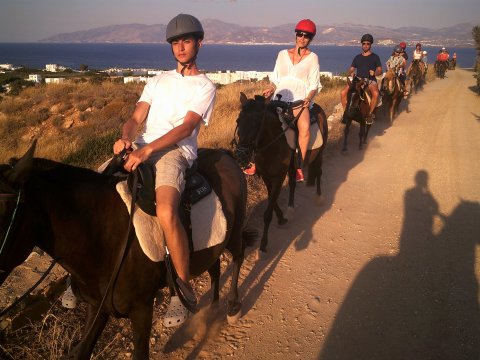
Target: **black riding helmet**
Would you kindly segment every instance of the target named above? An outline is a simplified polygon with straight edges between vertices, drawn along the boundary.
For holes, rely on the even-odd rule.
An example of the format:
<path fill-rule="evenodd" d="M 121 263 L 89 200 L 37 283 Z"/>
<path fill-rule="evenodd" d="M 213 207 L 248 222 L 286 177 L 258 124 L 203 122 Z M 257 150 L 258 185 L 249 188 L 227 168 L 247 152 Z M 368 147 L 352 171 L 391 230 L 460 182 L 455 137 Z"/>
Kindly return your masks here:
<path fill-rule="evenodd" d="M 360 42 L 362 43 L 366 41 L 371 42 L 369 43 L 373 44 L 374 40 L 372 35 L 370 34 L 364 34 L 362 37 Z"/>
<path fill-rule="evenodd" d="M 204 39 L 204 31 L 202 26 L 199 20 L 195 17 L 191 15 L 187 14 L 179 14 L 170 21 L 167 26 L 166 33 L 166 41 L 171 44 L 175 39 L 187 35 L 191 35 L 198 39 Z"/>

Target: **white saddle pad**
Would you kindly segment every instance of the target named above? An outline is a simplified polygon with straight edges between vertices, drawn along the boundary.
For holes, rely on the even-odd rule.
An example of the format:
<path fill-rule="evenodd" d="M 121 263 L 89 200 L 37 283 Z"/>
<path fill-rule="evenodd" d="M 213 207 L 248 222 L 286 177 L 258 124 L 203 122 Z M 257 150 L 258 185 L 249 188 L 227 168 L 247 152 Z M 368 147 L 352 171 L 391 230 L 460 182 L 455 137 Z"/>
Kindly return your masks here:
<path fill-rule="evenodd" d="M 220 244 L 225 240 L 227 223 L 218 197 L 213 190 L 209 195 L 192 206 L 191 213 L 191 219 L 194 252 Z M 160 227 L 156 218 L 147 214 L 137 206 L 135 206 L 133 220 L 133 224 L 141 247 L 145 254 L 154 262 L 163 261 L 165 256 L 165 241 L 162 229 Z M 117 183 L 116 188 L 130 213 L 131 195 L 126 181 Z"/>
<path fill-rule="evenodd" d="M 310 133 L 310 137 L 309 142 L 307 149 L 310 150 L 320 148 L 323 144 L 323 138 L 317 122 L 311 124 L 309 129 Z M 285 121 L 283 120 L 282 116 L 279 116 L 280 120 L 282 124 L 282 128 L 283 130 L 287 129 L 285 133 L 285 136 L 289 145 L 291 149 L 296 149 L 295 142 L 295 132 L 293 129 L 289 128 Z"/>

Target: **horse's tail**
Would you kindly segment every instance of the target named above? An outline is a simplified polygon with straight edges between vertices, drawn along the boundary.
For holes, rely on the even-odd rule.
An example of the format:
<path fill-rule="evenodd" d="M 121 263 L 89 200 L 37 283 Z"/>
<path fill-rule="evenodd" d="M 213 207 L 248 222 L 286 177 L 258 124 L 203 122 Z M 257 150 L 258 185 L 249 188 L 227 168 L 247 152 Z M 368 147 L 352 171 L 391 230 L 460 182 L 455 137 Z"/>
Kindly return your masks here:
<path fill-rule="evenodd" d="M 253 245 L 256 241 L 258 237 L 258 231 L 255 229 L 245 227 L 242 229 L 243 249 L 244 250 L 248 247 L 253 246 Z"/>

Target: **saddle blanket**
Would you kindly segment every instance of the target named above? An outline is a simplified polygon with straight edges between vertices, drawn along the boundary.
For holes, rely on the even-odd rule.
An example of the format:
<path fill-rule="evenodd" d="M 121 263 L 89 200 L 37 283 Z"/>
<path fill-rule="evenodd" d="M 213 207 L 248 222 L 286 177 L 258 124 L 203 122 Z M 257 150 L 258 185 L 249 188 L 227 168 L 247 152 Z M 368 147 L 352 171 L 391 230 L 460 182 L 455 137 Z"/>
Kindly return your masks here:
<path fill-rule="evenodd" d="M 218 197 L 213 190 L 212 193 L 193 205 L 191 211 L 191 219 L 193 243 L 193 250 L 197 251 L 211 247 L 222 243 L 225 239 L 227 228 L 227 222 Z M 135 206 L 133 219 L 133 223 L 138 240 L 142 249 L 149 259 L 155 262 L 163 261 L 165 257 L 165 241 L 163 232 L 156 218 L 147 214 L 137 206 Z M 116 188 L 130 213 L 131 194 L 128 188 L 127 181 L 117 183 Z"/>
<path fill-rule="evenodd" d="M 312 123 L 314 124 L 310 124 L 310 136 L 309 143 L 307 149 L 311 150 L 319 148 L 323 145 L 323 138 L 317 122 Z M 289 127 L 283 119 L 281 119 L 282 124 L 282 128 L 285 132 L 286 129 L 285 136 L 288 144 L 291 149 L 296 149 L 295 140 L 295 131 Z"/>

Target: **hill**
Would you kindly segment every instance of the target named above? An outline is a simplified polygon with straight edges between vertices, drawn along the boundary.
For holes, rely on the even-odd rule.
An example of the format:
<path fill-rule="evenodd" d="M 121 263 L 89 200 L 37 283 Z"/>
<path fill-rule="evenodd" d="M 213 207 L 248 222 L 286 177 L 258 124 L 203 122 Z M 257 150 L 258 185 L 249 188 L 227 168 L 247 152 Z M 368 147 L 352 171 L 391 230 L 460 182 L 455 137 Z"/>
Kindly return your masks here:
<path fill-rule="evenodd" d="M 454 26 L 437 29 L 432 29 L 421 27 L 404 27 L 395 29 L 384 27 L 346 23 L 343 24 L 319 25 L 313 44 L 322 45 L 351 45 L 358 44 L 361 34 L 368 33 L 373 34 L 378 44 L 389 45 L 404 41 L 412 44 L 419 41 L 429 46 L 475 46 L 471 34 L 474 24 L 468 23 L 459 24 Z M 147 25 L 143 24 L 125 24 L 123 25 L 114 25 L 75 32 L 58 34 L 41 40 L 41 42 L 82 43 L 165 43 L 165 35 L 166 25 L 162 24 Z M 206 34 L 205 42 L 219 44 L 271 44 L 292 43 L 292 30 L 296 24 L 288 24 L 272 27 L 260 27 L 244 26 L 228 23 L 213 19 L 202 20 Z"/>

